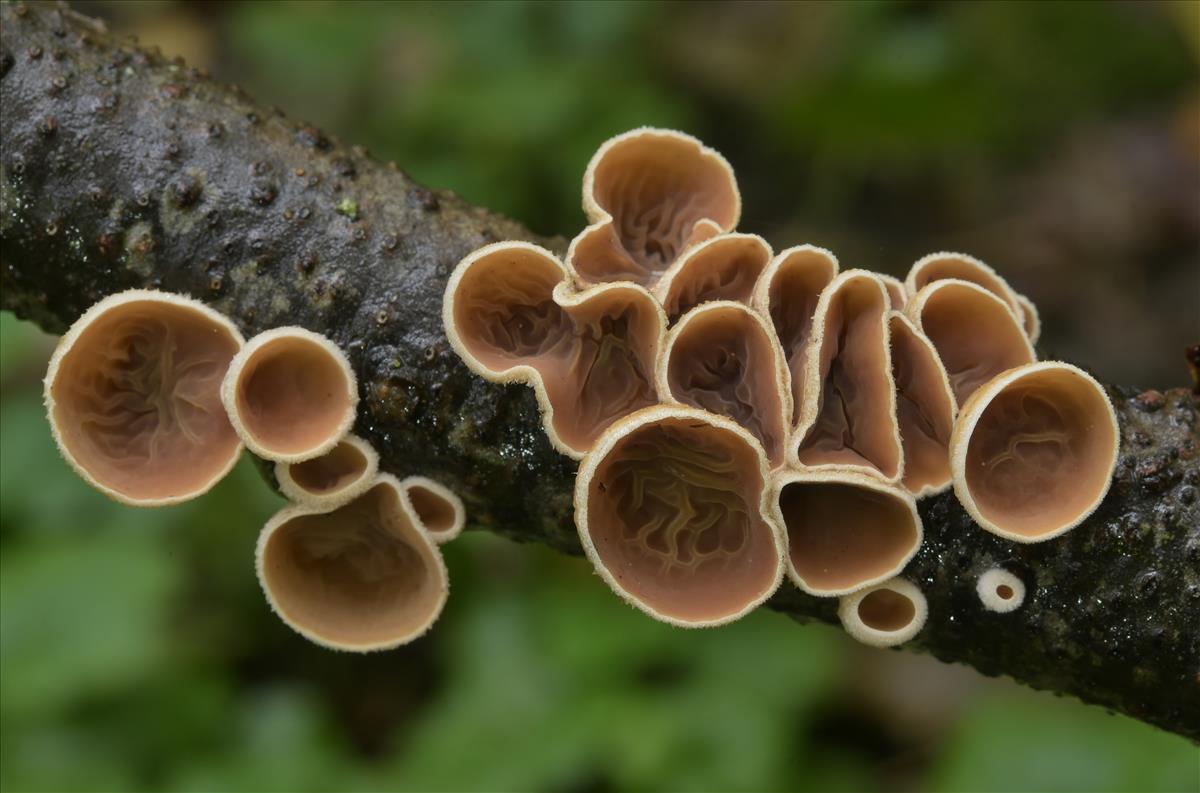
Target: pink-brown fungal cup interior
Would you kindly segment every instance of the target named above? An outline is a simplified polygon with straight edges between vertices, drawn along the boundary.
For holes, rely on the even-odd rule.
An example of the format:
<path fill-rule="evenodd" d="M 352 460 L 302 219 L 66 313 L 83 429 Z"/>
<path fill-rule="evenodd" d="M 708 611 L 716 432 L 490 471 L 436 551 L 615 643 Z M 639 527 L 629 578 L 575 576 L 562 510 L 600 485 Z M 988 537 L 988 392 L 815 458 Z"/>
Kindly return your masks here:
<path fill-rule="evenodd" d="M 378 455 L 366 441 L 353 435 L 347 435 L 325 454 L 301 462 L 276 464 L 276 478 L 284 495 L 297 502 L 319 504 L 346 501 L 361 492 L 374 480 L 378 464 Z"/>
<path fill-rule="evenodd" d="M 893 376 L 896 384 L 897 414 L 904 455 L 903 486 L 918 497 L 940 492 L 951 484 L 949 446 L 955 414 L 955 402 L 946 373 L 931 343 L 904 315 L 893 311 L 889 315 Z"/>
<path fill-rule="evenodd" d="M 233 423 L 250 450 L 267 459 L 294 462 L 321 455 L 334 447 L 353 424 L 358 397 L 354 375 L 341 351 L 326 338 L 301 328 L 286 327 L 270 330 L 251 339 L 233 362 L 222 388 L 222 399 Z"/>
<path fill-rule="evenodd" d="M 224 316 L 189 298 L 160 292 L 133 290 L 105 298 L 84 314 L 64 336 L 50 362 L 45 383 L 45 401 L 54 436 L 66 459 L 86 481 L 115 499 L 136 506 L 154 506 L 179 502 L 204 493 L 229 471 L 238 458 L 242 446 L 221 405 L 219 394 L 222 378 L 244 341 L 236 328 Z"/>
<path fill-rule="evenodd" d="M 654 370 L 665 330 L 665 315 L 646 289 L 630 284 L 606 284 L 575 294 L 567 288 L 563 266 L 548 251 L 529 244 L 513 242 L 487 246 L 463 260 L 451 278 L 444 306 L 444 321 L 450 342 L 474 371 L 496 382 L 523 381 L 534 386 L 541 400 L 547 432 L 557 449 L 577 458 L 590 448 L 599 434 L 616 419 L 659 401 L 654 385 Z"/>
<path fill-rule="evenodd" d="M 898 573 L 918 549 L 922 536 L 922 527 L 912 496 L 900 489 L 881 482 L 875 477 L 845 472 L 785 472 L 780 475 L 775 487 L 777 518 L 786 529 L 789 541 L 789 575 L 798 586 L 808 593 L 823 596 L 841 595 L 887 579 Z"/>
<path fill-rule="evenodd" d="M 889 647 L 901 644 L 913 638 L 926 623 L 928 612 L 927 602 L 922 592 L 912 583 L 904 579 L 894 578 L 843 597 L 838 610 L 839 617 L 847 633 L 855 639 L 865 644 L 878 647 Z"/>
<path fill-rule="evenodd" d="M 411 476 L 400 482 L 406 497 L 423 530 L 437 543 L 442 544 L 458 536 L 465 526 L 465 509 L 461 499 L 451 490 L 437 481 L 421 476 Z"/>
<path fill-rule="evenodd" d="M 740 199 L 732 169 L 721 156 L 690 136 L 670 130 L 643 128 L 619 135 L 603 144 L 591 160 L 584 177 L 583 208 L 591 225 L 572 243 L 567 262 L 584 284 L 628 280 L 652 289 L 662 275 L 688 247 L 736 226 L 740 213 Z"/>
<path fill-rule="evenodd" d="M 762 450 L 749 434 L 730 421 L 694 409 L 663 407 L 638 412 L 610 429 L 584 461 L 576 483 L 576 515 L 582 543 L 597 570 L 621 596 L 659 620 L 690 627 L 720 624 L 744 615 L 775 591 L 782 575 L 783 537 L 764 509 L 768 475 Z"/>
<path fill-rule="evenodd" d="M 672 322 L 691 309 L 708 301 L 725 300 L 749 304 L 758 278 L 772 257 L 771 247 L 759 236 L 745 234 L 723 234 L 696 245 L 687 251 L 668 271 L 655 289 L 655 294 Z"/>
<path fill-rule="evenodd" d="M 448 592 L 447 574 L 439 552 L 419 526 L 402 498 L 399 484 L 389 475 L 381 475 L 372 487 L 349 503 L 327 513 L 297 506 L 284 509 L 267 524 L 258 542 L 258 575 L 271 604 L 285 622 L 312 641 L 336 649 L 362 652 L 399 646 L 420 636 L 438 618 Z"/>
<path fill-rule="evenodd" d="M 1094 511 L 1108 490 L 1117 459 L 1119 436 L 1115 413 L 1102 387 L 1082 370 L 1064 363 L 1047 362 L 1024 366 L 1002 374 L 982 387 L 962 410 L 952 438 L 951 455 L 956 494 L 975 520 L 988 531 L 1021 542 L 1035 542 L 1055 537 L 1077 525 Z"/>

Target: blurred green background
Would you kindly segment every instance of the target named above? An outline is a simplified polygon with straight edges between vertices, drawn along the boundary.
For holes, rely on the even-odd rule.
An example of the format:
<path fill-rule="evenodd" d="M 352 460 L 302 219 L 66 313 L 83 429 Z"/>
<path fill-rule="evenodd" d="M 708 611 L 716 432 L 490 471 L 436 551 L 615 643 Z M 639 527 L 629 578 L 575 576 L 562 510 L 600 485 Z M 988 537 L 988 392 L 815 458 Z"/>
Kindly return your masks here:
<path fill-rule="evenodd" d="M 42 414 L 39 381 L 54 340 L 5 314 L 0 320 L 0 785 L 3 790 L 338 790 L 345 789 L 603 791 L 679 790 L 1200 791 L 1200 749 L 1131 720 L 918 656 L 856 647 L 828 626 L 798 627 L 768 612 L 715 631 L 683 632 L 654 623 L 617 601 L 581 561 L 471 532 L 446 549 L 454 593 L 437 629 L 412 647 L 364 658 L 332 653 L 306 643 L 273 618 L 257 588 L 251 564 L 257 529 L 281 504 L 245 462 L 210 495 L 189 505 L 154 511 L 123 509 L 87 489 L 57 456 Z M 844 264 L 898 273 L 932 249 L 966 249 L 996 266 L 1043 308 L 1046 353 L 1080 361 L 1106 379 L 1164 388 L 1186 381 L 1182 347 L 1200 338 L 1200 3 L 494 4 L 102 2 L 77 6 L 286 110 L 400 165 L 421 181 L 514 216 L 541 232 L 571 235 L 582 226 L 578 181 L 593 148 L 611 134 L 646 123 L 687 129 L 723 152 L 737 168 L 746 206 L 743 228 L 766 235 L 777 248 L 808 241 L 832 247 Z"/>

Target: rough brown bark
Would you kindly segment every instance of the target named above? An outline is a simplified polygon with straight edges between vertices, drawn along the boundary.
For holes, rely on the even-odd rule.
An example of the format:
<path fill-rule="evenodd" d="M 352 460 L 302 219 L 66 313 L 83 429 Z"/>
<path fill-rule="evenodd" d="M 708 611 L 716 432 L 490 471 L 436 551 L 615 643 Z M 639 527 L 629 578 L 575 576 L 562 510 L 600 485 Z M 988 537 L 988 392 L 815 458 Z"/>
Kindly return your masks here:
<path fill-rule="evenodd" d="M 203 73 L 111 37 L 100 24 L 60 7 L 6 3 L 0 11 L 0 306 L 57 333 L 103 295 L 136 285 L 193 294 L 230 315 L 249 334 L 282 324 L 299 324 L 328 335 L 348 351 L 360 377 L 363 398 L 356 430 L 376 444 L 389 471 L 436 476 L 464 495 L 472 526 L 578 553 L 570 506 L 575 464 L 552 450 L 542 432 L 530 389 L 496 386 L 471 375 L 447 347 L 439 312 L 446 278 L 459 258 L 487 241 L 535 237 L 516 223 L 414 183 L 401 172 L 210 80 Z M 929 597 L 930 623 L 910 646 L 993 675 L 1006 674 L 1032 686 L 1070 694 L 1200 741 L 1200 438 L 1197 426 L 1198 398 L 1184 388 L 1161 394 L 1116 387 L 1110 391 L 1121 421 L 1123 449 L 1113 489 L 1096 515 L 1064 538 L 1035 546 L 1017 546 L 979 530 L 949 494 L 922 502 L 927 541 L 905 572 Z M 997 563 L 1017 571 L 1031 587 L 1026 605 L 1011 615 L 983 612 L 974 591 L 976 576 Z M 807 597 L 787 585 L 770 605 L 801 620 L 835 621 L 835 602 Z M 561 253 L 563 241 L 540 240 Z"/>

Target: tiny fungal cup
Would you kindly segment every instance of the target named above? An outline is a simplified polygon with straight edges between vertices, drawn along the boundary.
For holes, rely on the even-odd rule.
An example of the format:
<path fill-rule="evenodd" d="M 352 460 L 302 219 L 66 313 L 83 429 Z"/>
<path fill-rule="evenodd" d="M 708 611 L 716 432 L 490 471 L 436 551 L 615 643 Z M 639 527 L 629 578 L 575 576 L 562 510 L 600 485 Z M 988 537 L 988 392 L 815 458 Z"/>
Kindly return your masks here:
<path fill-rule="evenodd" d="M 62 338 L 50 361 L 44 384 L 44 399 L 53 435 L 64 458 L 86 482 L 117 501 L 134 506 L 159 506 L 181 502 L 205 493 L 234 466 L 243 447 L 220 403 L 220 386 L 227 369 L 244 342 L 240 332 L 226 317 L 191 298 L 163 292 L 132 289 L 101 300 L 79 318 Z"/>
<path fill-rule="evenodd" d="M 449 488 L 434 480 L 421 476 L 410 476 L 400 482 L 402 491 L 410 506 L 414 515 L 419 519 L 421 528 L 438 544 L 443 544 L 457 537 L 462 531 L 465 525 L 465 510 L 462 500 Z"/>
<path fill-rule="evenodd" d="M 928 615 L 927 601 L 920 589 L 906 579 L 894 578 L 888 581 L 866 588 L 842 598 L 839 604 L 838 616 L 847 633 L 861 643 L 877 647 L 890 647 L 900 645 L 914 638 L 924 625 Z"/>
<path fill-rule="evenodd" d="M 424 634 L 440 614 L 448 594 L 448 575 L 439 550 L 419 524 L 394 477 L 381 473 L 370 488 L 350 502 L 329 512 L 305 506 L 288 506 L 269 520 L 259 537 L 255 562 L 259 580 L 273 610 L 293 629 L 315 643 L 337 650 L 360 652 L 388 649 L 405 644 Z"/>
<path fill-rule="evenodd" d="M 788 540 L 788 576 L 804 591 L 815 596 L 840 596 L 886 580 L 898 574 L 918 550 L 923 536 L 921 521 L 912 495 L 873 476 L 844 471 L 785 471 L 778 473 L 774 486 L 773 508 L 777 522 L 786 529 Z"/>
<path fill-rule="evenodd" d="M 1108 491 L 1118 456 L 1119 433 L 1115 412 L 1101 385 L 1081 369 L 1058 361 L 1025 365 L 1003 373 L 983 385 L 960 411 L 951 440 L 951 464 L 956 496 L 978 524 L 986 530 L 1004 538 L 1027 544 L 1056 537 L 1078 525 L 1096 509 Z"/>
<path fill-rule="evenodd" d="M 990 611 L 1000 613 L 1007 613 L 1018 609 L 1024 602 L 1026 591 L 1025 583 L 1014 574 L 1002 568 L 993 568 L 983 573 L 978 579 L 976 589 L 983 606 Z"/>
<path fill-rule="evenodd" d="M 304 461 L 328 452 L 347 433 L 354 421 L 358 398 L 355 376 L 344 354 L 332 341 L 322 335 L 297 327 L 279 327 L 254 336 L 233 360 L 221 388 L 221 398 L 235 429 L 250 450 L 264 459 L 287 462 Z"/>
<path fill-rule="evenodd" d="M 781 582 L 786 545 L 782 532 L 768 512 L 769 473 L 763 448 L 745 429 L 725 418 L 691 408 L 664 406 L 641 410 L 609 428 L 584 460 L 576 480 L 575 513 L 581 544 L 599 574 L 619 596 L 656 619 L 684 627 L 712 626 L 730 622 L 748 613 L 775 592 Z"/>
<path fill-rule="evenodd" d="M 300 504 L 325 507 L 330 509 L 350 501 L 370 486 L 374 481 L 378 465 L 378 454 L 368 442 L 349 433 L 325 454 L 300 462 L 292 463 L 280 462 L 275 465 L 276 478 L 283 495 Z"/>

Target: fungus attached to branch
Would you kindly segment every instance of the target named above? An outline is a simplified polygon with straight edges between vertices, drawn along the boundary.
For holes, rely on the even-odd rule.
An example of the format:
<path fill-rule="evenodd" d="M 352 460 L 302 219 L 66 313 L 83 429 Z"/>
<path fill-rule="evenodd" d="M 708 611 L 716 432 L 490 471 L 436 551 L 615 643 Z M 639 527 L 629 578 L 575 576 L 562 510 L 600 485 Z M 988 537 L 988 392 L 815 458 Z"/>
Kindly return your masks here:
<path fill-rule="evenodd" d="M 448 576 L 439 550 L 421 529 L 394 477 L 381 473 L 370 488 L 354 500 L 329 512 L 302 506 L 290 506 L 277 513 L 265 526 L 258 541 L 256 562 L 259 579 L 270 604 L 283 621 L 310 640 L 333 649 L 362 652 L 393 648 L 420 637 L 438 617 L 448 595 Z"/>
<path fill-rule="evenodd" d="M 1026 593 L 1026 587 L 1023 581 L 1012 573 L 1002 568 L 993 568 L 984 572 L 977 581 L 976 591 L 984 607 L 989 611 L 1000 613 L 1012 612 L 1022 606 Z"/>
<path fill-rule="evenodd" d="M 839 605 L 838 616 L 846 632 L 861 643 L 878 647 L 890 647 L 902 644 L 916 636 L 925 624 L 928 614 L 927 601 L 920 589 L 905 579 L 896 578 L 854 593 L 842 598 Z"/>
<path fill-rule="evenodd" d="M 841 471 L 784 471 L 778 475 L 774 487 L 773 509 L 777 520 L 786 530 L 789 544 L 788 574 L 795 584 L 807 593 L 819 596 L 843 595 L 885 580 L 897 574 L 918 550 L 922 539 L 922 526 L 913 496 L 897 487 L 881 482 L 877 477 Z"/>
<path fill-rule="evenodd" d="M 1006 304 L 1020 323 L 1024 323 L 1023 308 L 1018 295 L 1009 285 L 1006 280 L 987 264 L 969 255 L 958 253 L 939 252 L 925 256 L 911 267 L 905 282 L 905 287 L 910 299 L 928 285 L 940 280 L 954 279 L 973 283 L 996 296 Z"/>
<path fill-rule="evenodd" d="M 238 330 L 225 316 L 190 298 L 156 291 L 130 290 L 103 299 L 81 316 L 62 338 L 49 363 L 44 385 L 45 404 L 53 435 L 65 459 L 86 482 L 118 501 L 135 506 L 157 506 L 181 502 L 205 493 L 231 469 L 243 448 L 220 403 L 221 380 L 244 341 Z"/>
<path fill-rule="evenodd" d="M 581 465 L 575 487 L 575 515 L 582 545 L 599 574 L 622 597 L 658 620 L 687 627 L 718 625 L 739 618 L 767 599 L 780 586 L 786 549 L 783 533 L 768 512 L 768 468 L 762 447 L 746 430 L 725 418 L 690 408 L 662 406 L 643 410 L 610 427 Z"/>
<path fill-rule="evenodd" d="M 281 492 L 296 503 L 330 509 L 350 501 L 370 486 L 374 481 L 378 465 L 378 454 L 368 442 L 349 433 L 329 451 L 320 456 L 296 463 L 278 462 L 274 469 Z"/>
<path fill-rule="evenodd" d="M 421 528 L 438 544 L 443 544 L 457 537 L 462 531 L 465 525 L 465 508 L 461 499 L 451 490 L 437 481 L 421 476 L 410 476 L 400 482 L 402 491 L 414 515 L 419 519 Z"/>
<path fill-rule="evenodd" d="M 726 300 L 750 304 L 757 279 L 773 256 L 770 246 L 759 236 L 747 234 L 723 234 L 689 248 L 663 276 L 655 288 L 654 293 L 672 322 L 691 309 L 707 301 Z"/>
<path fill-rule="evenodd" d="M 893 376 L 896 384 L 897 414 L 904 456 L 904 473 L 901 484 L 918 498 L 944 491 L 952 482 L 949 460 L 949 444 L 955 416 L 955 400 L 945 371 L 932 344 L 903 314 L 893 311 L 888 314 Z"/>
<path fill-rule="evenodd" d="M 232 362 L 221 386 L 221 399 L 236 431 L 251 451 L 269 461 L 298 462 L 320 456 L 333 448 L 353 425 L 358 398 L 355 376 L 342 351 L 326 337 L 298 327 L 280 327 L 262 333 L 250 340 Z"/>
<path fill-rule="evenodd" d="M 719 301 L 706 303 L 685 314 L 668 336 L 658 374 L 658 389 L 664 398 L 731 418 L 754 435 L 763 446 L 773 467 L 782 466 L 790 427 L 791 403 L 786 364 L 772 329 L 756 311 L 738 303 Z"/>
<path fill-rule="evenodd" d="M 577 293 L 571 291 L 565 268 L 550 252 L 529 243 L 507 242 L 485 246 L 463 259 L 450 278 L 443 306 L 444 325 L 451 345 L 471 370 L 494 382 L 524 382 L 535 388 L 542 410 L 545 429 L 556 450 L 575 458 L 581 457 L 613 421 L 659 401 L 654 386 L 654 371 L 666 328 L 666 318 L 660 306 L 644 288 L 633 284 L 605 284 Z"/>
<path fill-rule="evenodd" d="M 933 281 L 909 300 L 906 312 L 913 322 L 932 342 L 947 373 L 958 405 L 962 405 L 981 385 L 1003 371 L 1033 362 L 1036 356 L 1018 316 L 995 294 L 971 282 L 953 279 Z"/>
<path fill-rule="evenodd" d="M 793 437 L 794 461 L 808 468 L 834 467 L 881 475 L 886 481 L 899 481 L 904 465 L 896 413 L 896 400 L 888 340 L 888 300 L 885 287 L 872 273 L 853 269 L 836 277 L 820 295 L 814 318 L 800 397 L 800 418 Z"/>
<path fill-rule="evenodd" d="M 1043 361 L 1007 371 L 982 386 L 960 411 L 951 442 L 951 462 L 956 496 L 979 525 L 990 532 L 1018 542 L 1038 542 L 1055 537 L 1074 527 L 1094 511 L 1108 491 L 1117 459 L 1119 435 L 1115 412 L 1104 390 L 1091 376 L 1070 364 Z"/>
<path fill-rule="evenodd" d="M 765 317 L 770 317 L 789 367 L 793 407 L 792 424 L 799 422 L 804 382 L 804 369 L 807 359 L 808 343 L 812 333 L 814 316 L 821 293 L 838 274 L 839 266 L 835 257 L 827 250 L 808 245 L 801 245 L 786 250 L 774 257 L 760 277 L 755 289 L 752 305 Z"/>
<path fill-rule="evenodd" d="M 640 128 L 612 138 L 599 148 L 586 169 L 583 185 L 583 208 L 590 225 L 571 243 L 566 262 L 581 283 L 586 284 L 628 280 L 653 289 L 661 276 L 688 247 L 736 227 L 742 206 L 733 170 L 721 155 L 687 134 L 669 130 Z"/>

